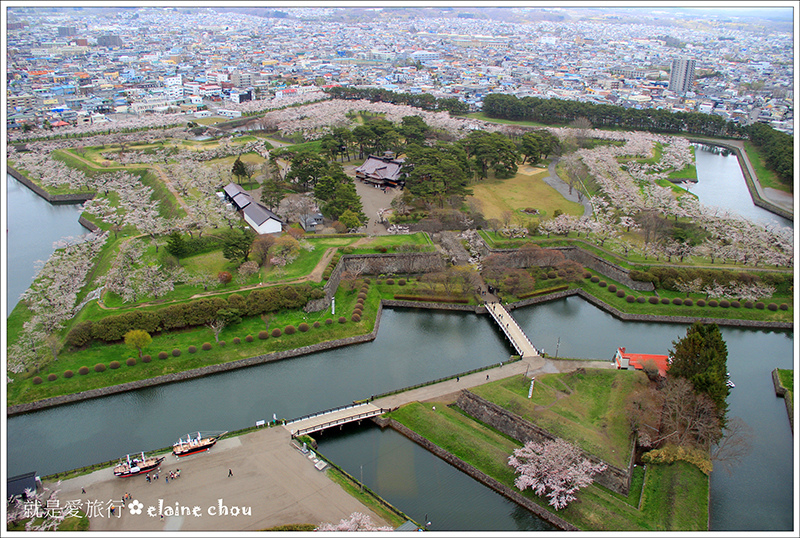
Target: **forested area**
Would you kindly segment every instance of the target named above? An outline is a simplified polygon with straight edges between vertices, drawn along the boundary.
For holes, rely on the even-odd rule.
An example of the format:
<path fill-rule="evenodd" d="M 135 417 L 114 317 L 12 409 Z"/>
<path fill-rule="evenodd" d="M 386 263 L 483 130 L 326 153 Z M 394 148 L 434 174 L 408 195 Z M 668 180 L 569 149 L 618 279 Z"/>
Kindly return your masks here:
<path fill-rule="evenodd" d="M 447 111 L 453 114 L 466 114 L 469 110 L 469 106 L 457 98 L 437 98 L 427 93 L 400 93 L 380 88 L 333 87 L 325 90 L 333 99 L 364 99 L 374 102 L 383 102 L 411 106 L 429 111 Z"/>
<path fill-rule="evenodd" d="M 693 112 L 673 112 L 663 109 L 636 109 L 617 106 L 556 99 L 545 99 L 534 97 L 519 98 L 504 94 L 490 94 L 484 99 L 483 112 L 492 118 L 520 121 L 531 121 L 549 124 L 567 124 L 584 117 L 596 128 L 617 128 L 669 133 L 684 133 L 695 135 L 718 137 L 748 138 L 766 154 L 766 165 L 778 174 L 780 180 L 787 185 L 793 184 L 793 137 L 760 123 L 744 126 L 726 120 L 720 116 Z"/>

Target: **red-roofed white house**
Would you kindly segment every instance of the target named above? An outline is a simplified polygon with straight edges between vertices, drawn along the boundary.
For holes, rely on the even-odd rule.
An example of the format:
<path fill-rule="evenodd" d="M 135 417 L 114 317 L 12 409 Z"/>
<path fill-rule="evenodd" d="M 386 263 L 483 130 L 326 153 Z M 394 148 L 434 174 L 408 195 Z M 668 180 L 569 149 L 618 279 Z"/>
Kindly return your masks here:
<path fill-rule="evenodd" d="M 669 357 L 666 355 L 627 353 L 625 347 L 619 347 L 615 354 L 614 361 L 618 369 L 632 369 L 643 370 L 643 365 L 645 361 L 652 360 L 656 366 L 661 377 L 666 377 L 666 373 L 669 367 Z"/>

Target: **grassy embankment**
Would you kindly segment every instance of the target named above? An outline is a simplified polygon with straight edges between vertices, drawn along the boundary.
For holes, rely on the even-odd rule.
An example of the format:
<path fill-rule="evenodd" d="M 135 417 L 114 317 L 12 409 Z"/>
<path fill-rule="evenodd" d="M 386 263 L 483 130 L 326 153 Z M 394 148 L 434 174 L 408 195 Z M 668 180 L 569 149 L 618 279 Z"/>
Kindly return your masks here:
<path fill-rule="evenodd" d="M 783 397 L 791 404 L 791 408 L 793 409 L 793 370 L 785 369 L 778 369 L 778 376 L 781 386 L 785 388 L 786 392 Z"/>
<path fill-rule="evenodd" d="M 774 189 L 789 193 L 793 193 L 793 189 L 792 185 L 788 185 L 780 181 L 776 173 L 766 167 L 764 158 L 756 147 L 752 142 L 744 141 L 744 145 L 745 151 L 758 180 L 762 187 Z"/>
<path fill-rule="evenodd" d="M 625 498 L 596 484 L 578 492 L 578 500 L 556 514 L 583 530 L 600 531 L 690 531 L 707 530 L 709 481 L 707 476 L 689 463 L 679 462 L 671 465 L 649 465 L 642 479 L 642 467 L 635 467 L 630 494 Z M 495 398 L 498 405 L 508 405 L 543 427 L 558 426 L 564 435 L 577 439 L 593 430 L 591 443 L 605 444 L 605 452 L 631 449 L 628 441 L 620 442 L 619 432 L 624 431 L 622 411 L 602 408 L 620 403 L 636 383 L 622 378 L 642 375 L 636 372 L 603 371 L 602 375 L 588 376 L 581 382 L 565 377 L 573 392 L 567 396 L 553 397 L 566 374 L 551 374 L 538 377 L 534 392 L 537 397 L 529 402 L 520 392 L 528 382 L 523 380 L 503 380 L 485 385 L 480 389 L 483 397 Z M 422 436 L 514 490 L 514 470 L 506 464 L 509 456 L 521 444 L 455 409 L 438 402 L 415 402 L 402 407 L 389 415 Z M 551 511 L 546 498 L 539 498 L 529 490 L 521 494 Z M 608 376 L 617 376 L 617 382 L 609 382 Z M 546 402 L 553 404 L 548 408 L 540 404 Z"/>
<path fill-rule="evenodd" d="M 568 201 L 553 188 L 546 184 L 543 179 L 549 175 L 546 168 L 523 166 L 513 178 L 507 179 L 486 179 L 472 186 L 473 193 L 472 198 L 480 201 L 484 216 L 488 219 L 494 218 L 502 221 L 505 212 L 509 212 L 513 215 L 525 221 L 532 220 L 532 216 L 521 211 L 527 208 L 533 208 L 539 211 L 538 219 L 546 219 L 551 218 L 556 210 L 560 210 L 564 213 L 578 216 L 582 215 L 584 210 L 582 205 L 577 203 Z"/>
<path fill-rule="evenodd" d="M 136 352 L 121 343 L 94 342 L 84 349 L 62 351 L 57 360 L 42 368 L 36 374 L 32 372 L 14 377 L 14 382 L 8 385 L 8 404 L 24 403 L 55 396 L 159 376 L 278 351 L 294 349 L 322 342 L 370 333 L 374 327 L 378 307 L 381 298 L 392 298 L 394 294 L 390 289 L 379 290 L 374 282 L 370 287 L 361 320 L 356 323 L 350 318 L 355 306 L 359 287 L 340 286 L 336 296 L 337 314 L 329 325 L 330 310 L 308 314 L 300 310 L 283 310 L 269 315 L 244 318 L 242 322 L 224 328 L 219 337 L 225 345 L 216 344 L 212 331 L 204 327 L 154 334 L 152 342 L 143 352 L 152 356 L 151 363 L 138 362 L 133 366 L 125 365 L 125 359 L 136 356 Z M 134 308 L 138 310 L 154 310 L 166 305 L 162 302 L 141 303 L 118 309 L 103 309 L 95 302 L 90 302 L 64 330 L 62 336 L 76 323 L 89 319 L 94 321 Z M 9 339 L 19 333 L 23 324 L 31 315 L 26 305 L 19 303 L 8 320 Z M 402 244 L 397 237 L 388 236 L 360 240 L 359 251 L 380 250 Z M 233 288 L 229 290 L 218 290 L 202 295 L 226 297 L 238 292 L 245 296 L 247 292 Z M 427 244 L 428 240 L 423 233 L 404 237 L 411 244 Z M 107 368 L 112 360 L 122 363 L 118 369 L 94 372 L 93 365 L 104 364 Z M 305 321 L 310 327 L 308 332 L 284 333 L 289 324 L 296 328 Z M 281 336 L 258 339 L 260 331 L 271 331 L 275 328 L 281 329 Z M 308 258 L 319 260 L 324 249 L 316 249 L 310 252 L 303 251 Z M 91 371 L 85 375 L 78 375 L 78 368 L 86 365 Z M 178 291 L 176 302 L 185 300 L 187 291 Z M 33 382 L 34 374 L 46 380 L 37 386 Z M 76 374 L 71 378 L 64 378 L 63 373 L 69 369 Z M 166 359 L 158 359 L 157 354 L 163 351 L 170 356 Z M 213 345 L 206 352 L 201 346 L 205 341 Z M 179 358 L 172 355 L 172 349 L 181 350 Z M 52 372 L 58 378 L 48 382 L 47 377 Z M 189 345 L 199 349 L 194 353 L 188 353 Z M 359 238 L 343 238 L 353 244 Z M 306 265 L 301 256 L 295 263 Z M 252 342 L 245 341 L 248 334 L 254 338 Z M 320 237 L 323 242 L 336 239 Z M 339 323 L 339 317 L 345 317 L 345 323 Z M 314 329 L 313 322 L 319 322 L 320 326 Z M 241 343 L 234 343 L 234 338 L 239 338 Z"/>

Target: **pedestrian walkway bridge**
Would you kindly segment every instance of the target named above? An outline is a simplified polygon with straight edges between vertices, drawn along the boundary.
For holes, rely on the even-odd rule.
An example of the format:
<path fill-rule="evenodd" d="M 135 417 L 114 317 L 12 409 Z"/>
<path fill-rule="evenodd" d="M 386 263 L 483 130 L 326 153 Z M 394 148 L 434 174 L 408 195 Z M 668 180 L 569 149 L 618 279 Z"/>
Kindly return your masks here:
<path fill-rule="evenodd" d="M 539 356 L 538 352 L 516 321 L 500 302 L 486 302 L 485 307 L 492 317 L 498 324 L 513 346 L 522 358 L 533 357 Z"/>
<path fill-rule="evenodd" d="M 380 415 L 387 411 L 370 403 L 363 403 L 359 404 L 353 404 L 324 411 L 308 415 L 287 421 L 284 426 L 290 433 L 293 438 L 304 434 L 308 434 L 323 430 L 334 426 L 359 421 Z"/>

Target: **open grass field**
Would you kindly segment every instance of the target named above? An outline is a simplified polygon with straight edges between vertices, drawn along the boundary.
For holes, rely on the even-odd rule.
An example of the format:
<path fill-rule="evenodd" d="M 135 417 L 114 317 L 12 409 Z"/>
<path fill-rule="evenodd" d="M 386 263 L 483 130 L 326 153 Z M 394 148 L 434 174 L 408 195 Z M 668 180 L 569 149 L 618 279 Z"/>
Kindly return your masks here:
<path fill-rule="evenodd" d="M 474 393 L 510 411 L 620 468 L 627 468 L 631 451 L 631 442 L 624 401 L 624 396 L 637 388 L 646 386 L 647 378 L 641 371 L 588 370 L 537 376 L 531 400 L 527 398 L 530 383 L 527 379 L 514 377 L 473 388 Z"/>
<path fill-rule="evenodd" d="M 648 465 L 641 497 L 641 510 L 636 485 L 639 479 L 636 472 L 631 496 L 624 498 L 594 484 L 577 493 L 578 500 L 556 514 L 583 530 L 600 531 L 644 531 L 707 530 L 709 481 L 707 476 L 693 466 L 684 462 L 678 462 L 672 465 Z M 442 448 L 504 484 L 515 489 L 513 469 L 507 465 L 508 456 L 521 444 L 478 422 L 441 402 L 414 402 L 392 412 L 388 415 Z M 522 495 L 551 511 L 546 499 L 535 496 L 531 490 L 525 490 Z"/>
<path fill-rule="evenodd" d="M 553 213 L 558 209 L 565 213 L 578 216 L 583 215 L 583 205 L 567 200 L 557 191 L 545 183 L 542 179 L 548 175 L 547 169 L 535 167 L 521 167 L 519 173 L 513 178 L 503 180 L 493 179 L 486 179 L 472 186 L 473 192 L 472 198 L 479 200 L 482 204 L 484 216 L 488 219 L 493 218 L 502 219 L 504 213 L 509 211 L 513 214 L 523 216 L 526 220 L 532 218 L 519 210 L 527 208 L 533 208 L 539 210 L 540 218 L 545 219 L 552 217 Z"/>

